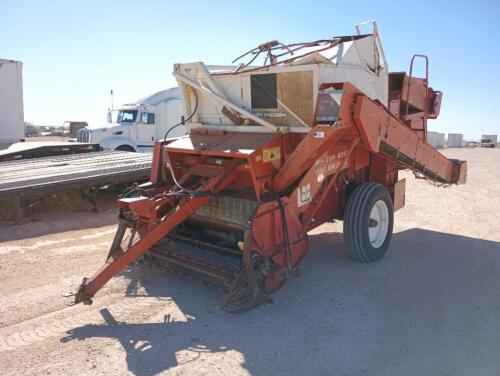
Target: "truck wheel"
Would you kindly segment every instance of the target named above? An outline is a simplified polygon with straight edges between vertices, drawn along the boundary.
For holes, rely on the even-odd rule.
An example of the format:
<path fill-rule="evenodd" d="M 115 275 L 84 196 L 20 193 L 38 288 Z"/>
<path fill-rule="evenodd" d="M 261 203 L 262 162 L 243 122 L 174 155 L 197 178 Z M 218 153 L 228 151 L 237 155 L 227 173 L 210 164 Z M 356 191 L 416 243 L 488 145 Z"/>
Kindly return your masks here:
<path fill-rule="evenodd" d="M 121 151 L 135 152 L 135 149 L 132 147 L 128 145 L 121 145 L 119 146 L 114 150 Z"/>
<path fill-rule="evenodd" d="M 353 259 L 359 262 L 373 262 L 379 260 L 386 254 L 392 237 L 394 213 L 392 199 L 387 189 L 383 185 L 376 183 L 370 182 L 357 187 L 349 197 L 345 209 L 343 226 L 344 238 L 347 244 Z"/>

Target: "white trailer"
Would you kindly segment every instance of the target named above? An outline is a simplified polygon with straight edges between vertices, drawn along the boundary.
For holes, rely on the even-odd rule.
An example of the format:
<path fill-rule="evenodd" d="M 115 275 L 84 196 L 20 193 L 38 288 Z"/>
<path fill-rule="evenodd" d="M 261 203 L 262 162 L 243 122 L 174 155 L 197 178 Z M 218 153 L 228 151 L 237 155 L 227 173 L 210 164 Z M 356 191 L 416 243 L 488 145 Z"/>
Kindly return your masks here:
<path fill-rule="evenodd" d="M 155 141 L 164 138 L 168 130 L 168 138 L 183 136 L 185 132 L 185 126 L 181 125 L 171 129 L 179 123 L 184 112 L 184 107 L 180 95 L 179 88 L 175 87 L 155 93 L 132 104 L 125 104 L 113 113 L 108 114 L 108 121 L 112 126 L 94 129 L 84 128 L 77 131 L 77 141 L 86 143 L 99 144 L 105 150 L 152 152 Z"/>
<path fill-rule="evenodd" d="M 459 148 L 463 147 L 464 144 L 463 139 L 463 134 L 448 134 L 447 145 L 448 148 Z"/>
<path fill-rule="evenodd" d="M 11 144 L 20 141 L 24 136 L 23 92 L 22 83 L 22 62 L 10 60 L 0 59 L 0 148 L 8 147 Z"/>
<path fill-rule="evenodd" d="M 482 135 L 481 142 L 481 147 L 486 147 L 495 148 L 498 141 L 497 139 L 497 135 Z"/>

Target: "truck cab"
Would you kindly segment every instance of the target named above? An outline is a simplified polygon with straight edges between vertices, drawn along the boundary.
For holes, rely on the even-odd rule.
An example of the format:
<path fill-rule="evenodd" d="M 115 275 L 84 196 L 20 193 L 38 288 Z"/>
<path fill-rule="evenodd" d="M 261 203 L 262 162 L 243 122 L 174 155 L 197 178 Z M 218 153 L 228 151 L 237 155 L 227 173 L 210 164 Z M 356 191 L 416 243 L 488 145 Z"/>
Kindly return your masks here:
<path fill-rule="evenodd" d="M 184 113 L 184 108 L 178 87 L 158 92 L 150 96 L 143 98 L 132 104 L 125 104 L 118 109 L 108 113 L 108 122 L 111 126 L 94 129 L 85 128 L 78 131 L 77 142 L 98 143 L 105 150 L 112 150 L 146 152 L 152 152 L 155 141 L 164 137 L 169 130 L 181 121 L 181 117 Z M 167 133 L 169 138 L 185 135 L 185 127 L 181 125 Z"/>

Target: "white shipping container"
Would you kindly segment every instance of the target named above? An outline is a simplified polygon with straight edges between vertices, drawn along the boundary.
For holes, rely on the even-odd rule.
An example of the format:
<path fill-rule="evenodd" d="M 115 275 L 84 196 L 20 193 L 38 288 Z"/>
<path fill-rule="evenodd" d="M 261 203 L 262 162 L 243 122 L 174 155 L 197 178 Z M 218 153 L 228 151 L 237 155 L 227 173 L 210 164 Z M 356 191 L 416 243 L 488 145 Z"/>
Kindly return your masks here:
<path fill-rule="evenodd" d="M 497 143 L 498 142 L 497 135 L 482 135 L 481 144 L 483 146 L 495 147 L 495 146 Z"/>
<path fill-rule="evenodd" d="M 432 132 L 427 132 L 427 141 L 429 145 L 436 149 L 442 148 L 444 147 L 445 135 L 444 133 Z"/>
<path fill-rule="evenodd" d="M 458 148 L 463 147 L 463 134 L 448 134 L 447 147 L 450 148 Z"/>
<path fill-rule="evenodd" d="M 22 85 L 22 62 L 9 60 L 0 59 L 0 146 L 5 147 L 13 143 L 21 140 L 24 136 L 23 92 Z"/>

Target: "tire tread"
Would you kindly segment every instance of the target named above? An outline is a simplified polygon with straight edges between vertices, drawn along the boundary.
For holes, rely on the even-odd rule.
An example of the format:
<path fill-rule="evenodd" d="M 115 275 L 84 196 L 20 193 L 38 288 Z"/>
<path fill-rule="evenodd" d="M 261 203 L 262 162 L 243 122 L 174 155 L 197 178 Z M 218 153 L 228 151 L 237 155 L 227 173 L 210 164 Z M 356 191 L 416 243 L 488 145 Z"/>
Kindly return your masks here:
<path fill-rule="evenodd" d="M 378 183 L 372 182 L 368 182 L 359 186 L 352 192 L 347 201 L 344 214 L 344 221 L 343 225 L 344 237 L 353 258 L 355 261 L 366 263 L 377 261 L 381 257 L 371 251 L 364 246 L 362 230 L 366 216 L 364 213 L 370 200 L 377 191 L 382 189 L 388 193 L 385 187 Z M 392 232 L 392 222 L 388 231 Z M 393 210 L 391 206 L 388 210 Z M 390 233 L 388 236 L 390 242 Z M 392 199 L 390 203 L 392 205 Z"/>

